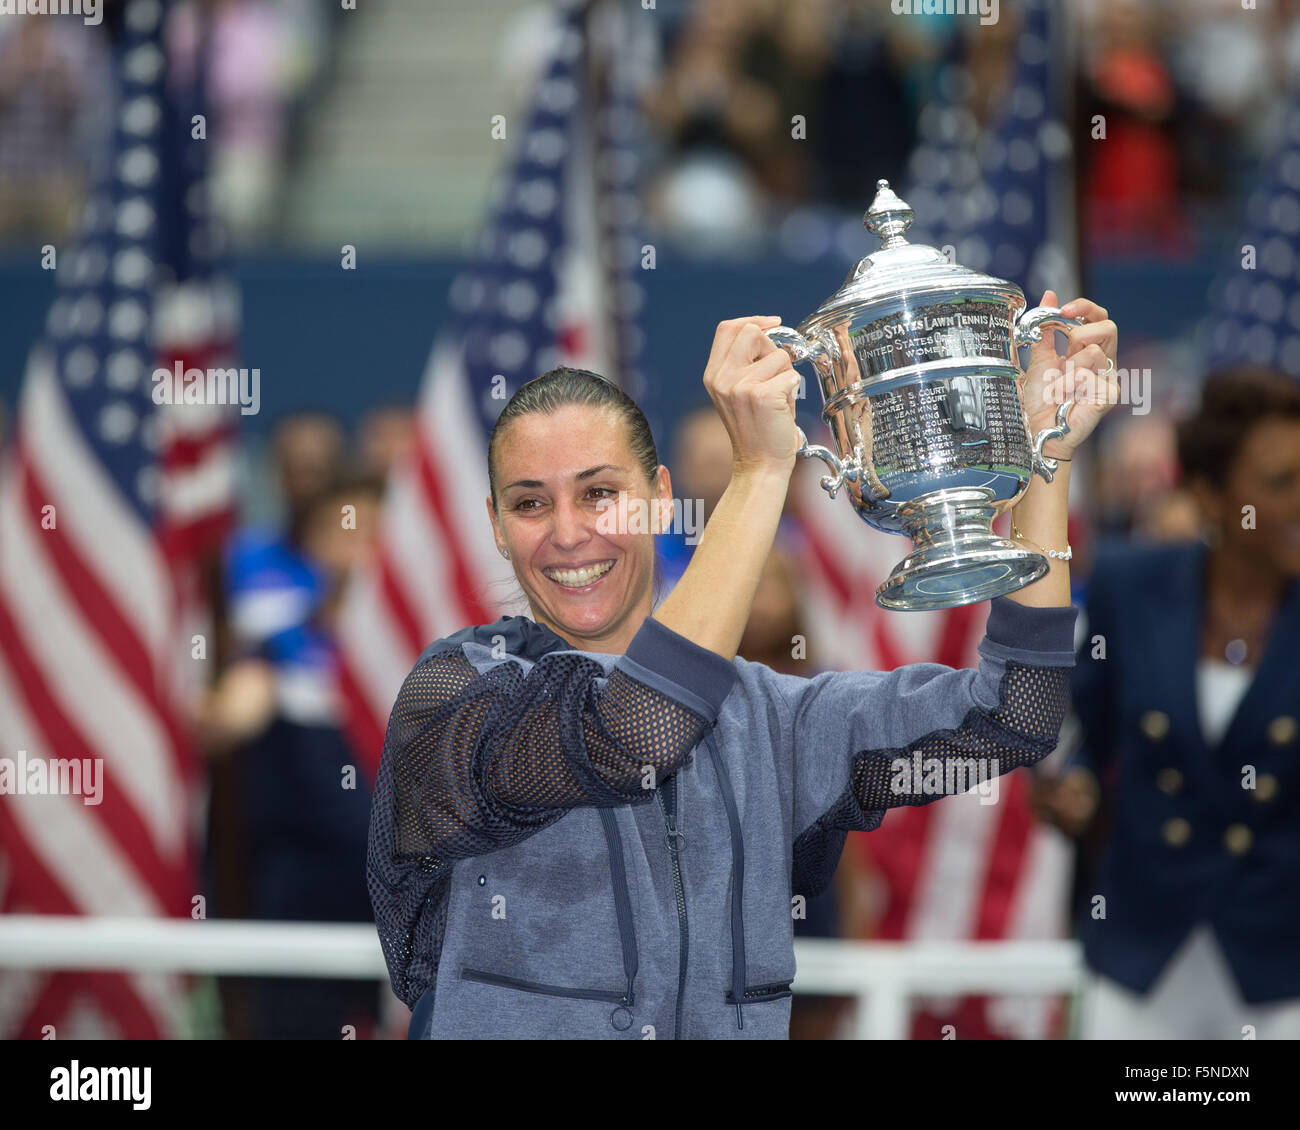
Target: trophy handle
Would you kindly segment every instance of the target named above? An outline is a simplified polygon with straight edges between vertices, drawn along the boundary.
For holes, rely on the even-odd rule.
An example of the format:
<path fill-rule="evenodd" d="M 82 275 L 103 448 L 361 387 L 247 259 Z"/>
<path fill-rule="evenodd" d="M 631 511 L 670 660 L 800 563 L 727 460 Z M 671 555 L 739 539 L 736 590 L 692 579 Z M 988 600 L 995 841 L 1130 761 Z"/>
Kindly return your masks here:
<path fill-rule="evenodd" d="M 1052 482 L 1056 471 L 1059 467 L 1059 460 L 1043 455 L 1043 448 L 1046 441 L 1052 438 L 1061 438 L 1070 431 L 1067 418 L 1069 411 L 1074 405 L 1075 401 L 1071 398 L 1058 406 L 1055 426 L 1040 431 L 1034 438 L 1031 456 L 1033 471 L 1039 473 L 1046 482 Z"/>
<path fill-rule="evenodd" d="M 782 325 L 766 331 L 766 335 L 778 346 L 786 350 L 795 365 L 811 360 L 823 354 L 834 360 L 838 358 L 838 350 L 833 340 L 827 335 L 819 333 L 811 340 L 795 329 Z"/>
<path fill-rule="evenodd" d="M 798 426 L 796 430 L 801 445 L 795 454 L 803 457 L 821 459 L 836 474 L 821 477 L 820 484 L 832 500 L 840 490 L 847 482 L 857 481 L 859 471 L 851 460 L 843 462 L 825 446 L 809 444 L 806 435 Z"/>
<path fill-rule="evenodd" d="M 795 329 L 785 326 L 779 326 L 765 332 L 771 341 L 789 354 L 794 365 L 825 355 L 833 360 L 838 357 L 838 350 L 833 339 L 824 334 L 819 334 L 811 340 Z M 796 454 L 803 457 L 821 459 L 834 474 L 821 477 L 820 485 L 833 500 L 844 485 L 857 479 L 858 471 L 852 460 L 841 462 L 837 455 L 824 446 L 809 444 L 805 432 L 796 427 L 800 445 Z"/>
<path fill-rule="evenodd" d="M 1048 306 L 1039 306 L 1023 312 L 1016 322 L 1013 341 L 1015 349 L 1040 342 L 1045 328 L 1085 324 L 1084 318 L 1070 318 L 1062 316 L 1058 307 Z M 1045 481 L 1052 482 L 1059 465 L 1058 460 L 1045 456 L 1043 450 L 1046 441 L 1053 438 L 1061 438 L 1069 432 L 1068 413 L 1075 403 L 1072 398 L 1059 405 L 1056 414 L 1055 426 L 1041 430 L 1034 436 L 1031 458 L 1033 472 L 1037 472 Z"/>

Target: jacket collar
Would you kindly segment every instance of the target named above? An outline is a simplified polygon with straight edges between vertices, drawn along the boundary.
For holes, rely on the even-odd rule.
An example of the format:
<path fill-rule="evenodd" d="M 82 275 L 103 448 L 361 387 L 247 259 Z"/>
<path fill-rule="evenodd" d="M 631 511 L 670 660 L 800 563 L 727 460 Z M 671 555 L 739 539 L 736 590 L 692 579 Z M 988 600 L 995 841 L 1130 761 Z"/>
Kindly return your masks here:
<path fill-rule="evenodd" d="M 1221 749 L 1244 743 L 1248 744 L 1266 728 L 1281 705 L 1294 704 L 1296 690 L 1300 686 L 1295 661 L 1295 642 L 1300 633 L 1300 582 L 1293 580 L 1284 592 L 1269 632 L 1269 636 L 1249 687 L 1243 696 L 1224 736 Z"/>
<path fill-rule="evenodd" d="M 1196 542 L 1175 556 L 1166 579 L 1167 603 L 1149 609 L 1159 622 L 1152 629 L 1169 637 L 1172 662 L 1169 676 L 1176 681 L 1174 702 L 1183 703 L 1190 715 L 1191 731 L 1200 737 L 1203 753 L 1211 752 L 1201 732 L 1197 673 L 1201 657 L 1206 605 L 1206 585 L 1209 551 L 1204 543 Z M 1293 580 L 1285 591 L 1270 630 L 1269 639 L 1249 685 L 1217 749 L 1225 749 L 1250 736 L 1247 732 L 1267 723 L 1270 709 L 1275 709 L 1287 678 L 1294 674 L 1294 641 L 1300 633 L 1300 581 Z"/>
<path fill-rule="evenodd" d="M 553 651 L 574 649 L 571 644 L 547 627 L 536 622 L 525 616 L 501 616 L 493 624 L 476 626 L 473 630 L 475 641 L 491 647 L 497 642 L 497 637 L 504 637 L 505 647 L 508 653 L 533 661 Z"/>

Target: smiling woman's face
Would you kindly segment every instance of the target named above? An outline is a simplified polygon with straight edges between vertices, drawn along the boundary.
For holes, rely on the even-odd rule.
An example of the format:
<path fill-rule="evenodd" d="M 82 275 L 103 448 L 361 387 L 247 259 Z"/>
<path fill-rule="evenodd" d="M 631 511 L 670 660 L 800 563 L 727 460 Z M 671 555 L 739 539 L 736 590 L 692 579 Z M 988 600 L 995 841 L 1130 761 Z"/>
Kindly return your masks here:
<path fill-rule="evenodd" d="M 648 482 L 631 449 L 627 423 L 611 409 L 570 404 L 551 414 L 533 412 L 511 421 L 497 443 L 495 467 L 499 509 L 486 500 L 498 547 L 508 550 L 515 574 L 530 603 L 532 615 L 580 650 L 622 653 L 652 608 L 655 541 L 646 520 L 656 513 L 655 500 L 672 504 L 668 470 L 660 465 L 655 482 Z"/>

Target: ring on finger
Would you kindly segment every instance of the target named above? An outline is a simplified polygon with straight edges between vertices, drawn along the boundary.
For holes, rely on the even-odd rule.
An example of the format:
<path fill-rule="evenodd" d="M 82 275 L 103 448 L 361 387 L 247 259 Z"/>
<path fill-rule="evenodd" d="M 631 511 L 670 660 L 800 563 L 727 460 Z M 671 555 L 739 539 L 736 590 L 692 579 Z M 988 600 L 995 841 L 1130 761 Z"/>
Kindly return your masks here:
<path fill-rule="evenodd" d="M 1099 378 L 1105 378 L 1115 374 L 1116 370 L 1116 365 L 1114 360 L 1107 356 L 1108 367 L 1103 371 L 1101 373 L 1097 374 Z"/>

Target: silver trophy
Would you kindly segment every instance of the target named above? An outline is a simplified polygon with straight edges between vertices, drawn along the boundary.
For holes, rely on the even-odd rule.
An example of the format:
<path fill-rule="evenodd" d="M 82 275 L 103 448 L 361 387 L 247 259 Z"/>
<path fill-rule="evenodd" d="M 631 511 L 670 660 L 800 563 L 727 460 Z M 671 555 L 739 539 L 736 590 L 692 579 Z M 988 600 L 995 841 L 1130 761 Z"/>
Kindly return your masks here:
<path fill-rule="evenodd" d="M 823 460 L 832 472 L 820 481 L 832 499 L 844 488 L 857 514 L 873 528 L 910 537 L 914 548 L 875 591 L 878 605 L 894 610 L 933 610 L 981 601 L 1019 589 L 1044 575 L 1050 564 L 1044 556 L 994 534 L 991 522 L 1021 499 L 1035 471 L 1050 482 L 1059 464 L 1042 453 L 1045 441 L 1065 435 L 1071 400 L 1059 406 L 1054 426 L 1030 438 L 1018 388 L 1017 350 L 1040 340 L 1043 329 L 1079 324 L 1050 306 L 1026 310 L 1025 294 L 1014 284 L 952 264 L 940 250 L 906 241 L 915 213 L 882 181 L 863 223 L 882 240 L 882 247 L 857 263 L 843 286 L 795 329 L 779 326 L 768 334 L 797 363 L 810 362 L 818 377 L 835 451 L 810 443 L 800 429 L 801 456 Z"/>

